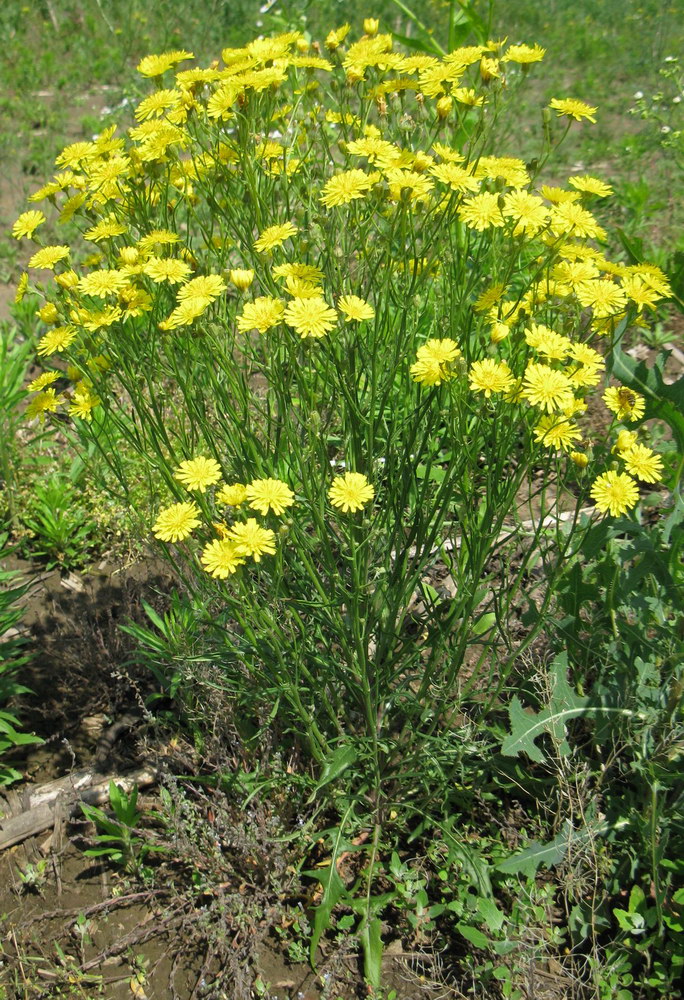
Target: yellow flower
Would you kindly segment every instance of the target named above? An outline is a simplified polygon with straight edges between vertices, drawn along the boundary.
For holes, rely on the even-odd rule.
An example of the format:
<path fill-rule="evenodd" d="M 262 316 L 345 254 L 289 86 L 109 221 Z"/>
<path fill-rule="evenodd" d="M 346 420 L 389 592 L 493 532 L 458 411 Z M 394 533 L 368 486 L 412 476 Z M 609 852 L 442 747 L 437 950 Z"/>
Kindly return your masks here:
<path fill-rule="evenodd" d="M 444 95 L 438 99 L 435 106 L 439 120 L 447 118 L 451 111 L 453 106 L 453 98 L 449 95 Z"/>
<path fill-rule="evenodd" d="M 178 51 L 171 51 L 159 54 L 145 56 L 137 65 L 137 70 L 143 77 L 155 77 L 160 76 L 181 61 L 194 58 L 193 53 L 182 50 Z"/>
<path fill-rule="evenodd" d="M 116 270 L 103 269 L 94 271 L 82 277 L 79 282 L 79 290 L 84 293 L 99 298 L 104 298 L 108 295 L 120 292 L 128 283 L 128 277 L 121 272 Z"/>
<path fill-rule="evenodd" d="M 287 278 L 291 277 L 314 283 L 318 282 L 323 279 L 324 275 L 322 270 L 315 266 L 298 263 L 286 263 L 274 267 L 272 272 L 275 277 L 282 278 Z"/>
<path fill-rule="evenodd" d="M 19 304 L 23 299 L 28 288 L 28 272 L 23 272 L 19 280 L 15 293 L 14 300 L 15 304 Z"/>
<path fill-rule="evenodd" d="M 353 295 L 344 295 L 339 298 L 337 306 L 349 320 L 360 322 L 372 320 L 375 315 L 375 311 L 369 303 L 357 296 Z"/>
<path fill-rule="evenodd" d="M 358 511 L 373 499 L 375 492 L 374 487 L 368 481 L 365 475 L 354 472 L 347 472 L 340 476 L 335 478 L 328 492 L 328 496 L 332 505 L 345 513 Z"/>
<path fill-rule="evenodd" d="M 332 207 L 347 204 L 356 199 L 362 198 L 372 186 L 374 182 L 378 179 L 379 175 L 370 175 L 359 169 L 351 169 L 339 173 L 330 178 L 323 187 L 323 192 L 320 197 L 320 201 L 327 207 Z"/>
<path fill-rule="evenodd" d="M 249 518 L 246 522 L 234 524 L 227 535 L 234 543 L 238 555 L 254 558 L 255 562 L 260 562 L 262 554 L 275 554 L 275 533 L 270 529 L 262 528 L 254 518 Z"/>
<path fill-rule="evenodd" d="M 23 213 L 19 216 L 13 225 L 12 230 L 12 235 L 17 239 L 24 237 L 32 237 L 36 229 L 46 221 L 46 217 L 41 210 L 31 210 Z"/>
<path fill-rule="evenodd" d="M 423 174 L 415 171 L 391 167 L 384 172 L 389 185 L 390 196 L 394 201 L 399 201 L 405 198 L 410 201 L 423 201 L 428 198 L 433 186 L 432 180 Z"/>
<path fill-rule="evenodd" d="M 662 479 L 663 464 L 661 458 L 649 448 L 639 444 L 633 444 L 632 446 L 621 452 L 621 456 L 629 473 L 641 481 L 652 483 Z"/>
<path fill-rule="evenodd" d="M 120 235 L 126 232 L 126 226 L 112 218 L 108 218 L 99 222 L 84 233 L 84 238 L 97 243 L 102 240 Z"/>
<path fill-rule="evenodd" d="M 189 536 L 195 527 L 201 523 L 198 516 L 200 512 L 195 503 L 191 502 L 173 504 L 160 512 L 152 530 L 154 536 L 163 541 L 173 543 L 183 540 Z"/>
<path fill-rule="evenodd" d="M 213 485 L 221 479 L 221 469 L 216 459 L 200 456 L 194 459 L 183 461 L 174 473 L 174 478 L 181 482 L 189 490 L 196 490 L 203 494 L 207 487 Z"/>
<path fill-rule="evenodd" d="M 578 285 L 576 291 L 577 298 L 582 306 L 591 307 L 595 318 L 602 318 L 611 316 L 624 310 L 627 304 L 627 299 L 622 288 L 610 280 L 598 279 L 592 279 Z"/>
<path fill-rule="evenodd" d="M 597 107 L 592 107 L 581 101 L 573 98 L 559 99 L 553 98 L 548 106 L 553 110 L 556 110 L 559 117 L 565 115 L 580 121 L 585 118 L 593 123 L 597 120 L 593 117 L 597 110 Z"/>
<path fill-rule="evenodd" d="M 459 193 L 477 191 L 480 187 L 480 181 L 475 178 L 468 170 L 456 163 L 447 161 L 430 167 L 431 174 L 439 181 L 447 185 L 450 189 Z"/>
<path fill-rule="evenodd" d="M 518 190 L 505 194 L 504 199 L 504 206 L 502 210 L 504 216 L 514 221 L 513 235 L 534 235 L 545 226 L 549 213 L 542 200 L 542 199 L 523 190 Z"/>
<path fill-rule="evenodd" d="M 247 487 L 247 497 L 250 507 L 265 516 L 270 509 L 278 516 L 282 514 L 286 508 L 294 505 L 294 495 L 286 483 L 276 479 L 267 478 L 254 480 Z"/>
<path fill-rule="evenodd" d="M 186 261 L 174 258 L 161 258 L 153 256 L 148 259 L 142 267 L 143 273 L 150 277 L 155 283 L 160 283 L 165 281 L 171 284 L 178 284 L 185 281 L 193 271 Z"/>
<path fill-rule="evenodd" d="M 217 274 L 208 274 L 206 275 L 201 275 L 187 282 L 180 287 L 177 294 L 178 301 L 180 303 L 188 299 L 205 298 L 212 302 L 227 288 L 225 282 L 221 276 Z"/>
<path fill-rule="evenodd" d="M 588 465 L 589 461 L 588 457 L 584 452 L 572 451 L 570 454 L 570 458 L 575 465 L 580 469 L 585 469 Z"/>
<path fill-rule="evenodd" d="M 613 189 L 610 185 L 599 179 L 588 175 L 577 175 L 569 178 L 569 182 L 572 187 L 581 192 L 592 194 L 602 198 L 609 196 L 613 193 Z"/>
<path fill-rule="evenodd" d="M 96 406 L 100 404 L 100 400 L 89 388 L 85 383 L 79 383 L 75 388 L 69 410 L 70 416 L 76 416 L 87 421 L 92 421 L 92 411 Z"/>
<path fill-rule="evenodd" d="M 28 262 L 28 266 L 32 268 L 52 270 L 58 262 L 67 258 L 70 252 L 70 248 L 64 244 L 59 246 L 50 246 L 43 248 L 35 253 Z"/>
<path fill-rule="evenodd" d="M 370 36 L 374 36 L 377 34 L 379 27 L 379 19 L 369 17 L 363 20 L 363 28 L 366 35 Z"/>
<path fill-rule="evenodd" d="M 462 220 L 468 227 L 479 231 L 483 231 L 491 226 L 498 227 L 503 227 L 505 221 L 499 206 L 499 196 L 494 193 L 485 192 L 464 201 L 458 209 L 458 213 Z"/>
<path fill-rule="evenodd" d="M 556 410 L 561 410 L 571 403 L 573 398 L 571 384 L 567 376 L 563 373 L 555 370 L 546 365 L 534 362 L 529 362 L 524 377 L 524 387 L 521 395 L 532 405 L 536 405 L 550 413 Z"/>
<path fill-rule="evenodd" d="M 59 371 L 48 371 L 43 373 L 31 382 L 26 388 L 28 392 L 35 392 L 40 391 L 63 376 L 63 373 Z"/>
<path fill-rule="evenodd" d="M 337 319 L 337 312 L 328 305 L 322 297 L 316 296 L 308 298 L 296 298 L 288 304 L 284 314 L 285 322 L 290 326 L 303 338 L 309 337 L 321 338 L 334 327 Z"/>
<path fill-rule="evenodd" d="M 73 326 L 63 326 L 54 328 L 44 335 L 39 342 L 36 349 L 37 354 L 44 356 L 65 350 L 73 341 L 77 335 L 77 329 Z"/>
<path fill-rule="evenodd" d="M 621 453 L 627 451 L 637 444 L 638 438 L 637 432 L 625 430 L 621 430 L 618 434 L 613 452 Z"/>
<path fill-rule="evenodd" d="M 242 314 L 237 317 L 238 330 L 244 333 L 256 328 L 262 334 L 277 325 L 282 321 L 285 309 L 284 303 L 279 299 L 268 296 L 262 296 L 257 298 L 252 302 L 244 305 Z"/>
<path fill-rule="evenodd" d="M 603 399 L 609 410 L 615 414 L 619 420 L 638 421 L 645 413 L 645 400 L 643 396 L 624 386 L 607 388 L 603 395 Z"/>
<path fill-rule="evenodd" d="M 431 339 L 417 349 L 417 360 L 411 367 L 410 372 L 413 380 L 424 385 L 437 385 L 454 377 L 456 373 L 451 364 L 461 356 L 461 352 L 454 340 L 446 339 Z"/>
<path fill-rule="evenodd" d="M 325 40 L 325 45 L 330 51 L 334 51 L 341 45 L 349 31 L 351 26 L 347 23 L 338 29 L 329 32 Z"/>
<path fill-rule="evenodd" d="M 580 439 L 582 435 L 576 424 L 565 417 L 549 414 L 542 416 L 534 430 L 535 440 L 552 448 L 566 450 L 571 446 L 574 441 Z"/>
<path fill-rule="evenodd" d="M 57 396 L 54 388 L 49 388 L 44 391 L 38 393 L 31 399 L 26 408 L 25 414 L 28 420 L 38 416 L 42 423 L 45 418 L 45 413 L 54 412 L 65 402 L 65 397 L 61 395 Z"/>
<path fill-rule="evenodd" d="M 183 96 L 182 92 L 177 89 L 166 90 L 160 89 L 143 99 L 135 110 L 134 114 L 137 121 L 142 122 L 147 120 L 152 117 L 157 117 L 163 115 L 165 111 L 172 109 L 176 106 Z"/>
<path fill-rule="evenodd" d="M 204 547 L 201 556 L 201 561 L 206 571 L 216 578 L 225 579 L 236 572 L 239 567 L 244 564 L 245 558 L 238 552 L 236 544 L 231 539 L 223 538 L 211 542 Z"/>
<path fill-rule="evenodd" d="M 240 290 L 245 290 L 250 286 L 253 281 L 256 273 L 250 269 L 231 269 L 229 273 L 230 280 L 233 285 Z"/>
<path fill-rule="evenodd" d="M 505 362 L 487 358 L 483 360 L 474 362 L 471 366 L 469 374 L 469 380 L 471 389 L 476 392 L 482 392 L 487 399 L 494 393 L 503 393 L 509 391 L 514 385 L 513 373 Z"/>
<path fill-rule="evenodd" d="M 637 504 L 639 497 L 638 489 L 634 480 L 629 475 L 611 470 L 601 475 L 594 481 L 590 493 L 596 504 L 597 509 L 602 513 L 609 511 L 612 516 L 619 516 L 625 513 Z"/>
<path fill-rule="evenodd" d="M 46 302 L 36 314 L 44 323 L 51 324 L 58 321 L 59 315 L 56 305 L 51 302 Z"/>
<path fill-rule="evenodd" d="M 525 65 L 542 60 L 546 51 L 537 44 L 532 47 L 525 44 L 510 45 L 502 57 L 502 61 L 510 61 Z"/>
<path fill-rule="evenodd" d="M 265 252 L 280 246 L 289 238 L 297 233 L 297 227 L 289 222 L 272 226 L 265 229 L 254 243 L 254 248 L 260 252 Z"/>
<path fill-rule="evenodd" d="M 239 506 L 247 499 L 247 488 L 245 484 L 239 483 L 223 485 L 215 494 L 215 499 L 217 503 L 232 506 Z"/>
<path fill-rule="evenodd" d="M 588 211 L 575 202 L 566 201 L 554 206 L 550 212 L 550 228 L 552 233 L 557 236 L 571 234 L 576 237 L 596 239 L 605 239 L 606 235 L 605 231 Z"/>

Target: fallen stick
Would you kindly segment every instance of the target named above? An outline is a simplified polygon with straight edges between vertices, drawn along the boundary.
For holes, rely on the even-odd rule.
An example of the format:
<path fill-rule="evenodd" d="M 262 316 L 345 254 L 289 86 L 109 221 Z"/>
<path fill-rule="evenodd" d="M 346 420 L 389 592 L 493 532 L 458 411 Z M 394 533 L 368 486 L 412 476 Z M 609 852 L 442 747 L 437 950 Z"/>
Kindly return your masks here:
<path fill-rule="evenodd" d="M 71 817 L 79 811 L 81 801 L 95 806 L 108 801 L 110 781 L 114 781 L 128 794 L 136 784 L 140 789 L 156 783 L 158 772 L 153 768 L 143 768 L 126 774 L 105 776 L 95 771 L 81 771 L 28 791 L 28 806 L 21 814 L 0 821 L 0 851 L 52 827 L 60 816 Z"/>

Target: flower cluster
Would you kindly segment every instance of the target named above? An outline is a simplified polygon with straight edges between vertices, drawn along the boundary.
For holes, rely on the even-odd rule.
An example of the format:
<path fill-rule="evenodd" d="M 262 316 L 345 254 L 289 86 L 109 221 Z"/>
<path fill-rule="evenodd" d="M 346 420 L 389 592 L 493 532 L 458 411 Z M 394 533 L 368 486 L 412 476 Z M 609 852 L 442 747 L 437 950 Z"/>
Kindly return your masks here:
<path fill-rule="evenodd" d="M 580 417 L 605 374 L 601 340 L 624 321 L 642 319 L 671 293 L 665 274 L 653 265 L 612 263 L 599 247 L 606 234 L 593 208 L 613 191 L 601 178 L 576 174 L 564 188 L 540 184 L 522 158 L 489 154 L 459 138 L 496 119 L 498 95 L 517 72 L 544 59 L 541 47 L 497 42 L 457 48 L 443 57 L 402 53 L 371 18 L 362 37 L 352 41 L 348 24 L 330 33 L 320 48 L 296 30 L 225 51 L 206 68 L 190 64 L 192 53 L 181 50 L 147 56 L 137 68 L 157 86 L 135 109 L 136 124 L 123 136 L 112 126 L 90 141 L 73 142 L 56 157 L 57 174 L 28 200 L 56 208 L 59 224 L 78 225 L 83 246 L 42 244 L 46 213 L 31 207 L 15 221 L 13 235 L 36 246 L 16 293 L 41 295 L 39 354 L 58 366 L 29 385 L 28 417 L 42 420 L 66 406 L 71 416 L 88 422 L 106 392 L 115 393 L 120 344 L 134 345 L 144 371 L 147 351 L 163 354 L 212 332 L 214 351 L 225 351 L 225 363 L 238 364 L 248 352 L 268 366 L 275 358 L 330 373 L 345 352 L 363 369 L 391 363 L 382 356 L 369 360 L 367 343 L 382 344 L 406 393 L 441 388 L 435 397 L 458 399 L 521 424 L 531 447 L 552 450 L 577 468 L 587 467 L 594 443 Z M 201 500 L 211 487 L 213 502 L 277 517 L 294 501 L 288 486 L 275 478 L 218 486 L 222 474 L 217 460 L 199 457 L 182 463 L 175 478 Z M 617 452 L 625 471 L 596 470 L 592 494 L 599 509 L 623 512 L 635 505 L 639 492 L 624 481 L 655 482 L 663 469 L 659 458 L 637 442 Z M 215 576 L 229 575 L 247 559 L 272 553 L 272 534 L 251 516 L 205 547 L 202 564 Z M 162 510 L 153 531 L 163 542 L 183 541 L 207 512 L 193 500 Z M 330 490 L 330 502 L 345 512 L 358 510 L 373 498 L 373 486 L 351 471 Z M 643 401 L 629 387 L 609 387 L 603 399 L 618 421 L 638 422 L 644 414 Z M 597 109 L 571 97 L 557 97 L 549 104 L 549 121 L 594 122 Z M 346 233 L 359 236 L 352 254 L 336 245 Z M 420 301 L 423 312 L 404 324 L 400 314 Z M 454 260 L 465 262 L 460 285 L 453 279 Z M 47 283 L 35 281 L 35 272 L 48 272 Z M 405 341 L 392 348 L 398 329 Z"/>

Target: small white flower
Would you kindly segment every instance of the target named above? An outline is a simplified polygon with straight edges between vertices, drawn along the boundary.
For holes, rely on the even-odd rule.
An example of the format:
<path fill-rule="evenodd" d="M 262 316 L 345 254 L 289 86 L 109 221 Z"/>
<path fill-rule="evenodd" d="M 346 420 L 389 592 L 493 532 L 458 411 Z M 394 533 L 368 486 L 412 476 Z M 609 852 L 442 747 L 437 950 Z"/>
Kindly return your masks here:
<path fill-rule="evenodd" d="M 663 125 L 660 130 L 662 134 L 668 134 L 672 131 L 671 127 L 667 126 L 668 125 Z"/>
<path fill-rule="evenodd" d="M 672 104 L 677 104 L 681 103 L 683 97 L 679 96 L 675 96 L 672 100 Z"/>
<path fill-rule="evenodd" d="M 638 100 L 642 99 L 644 95 L 642 91 L 638 90 L 633 94 L 634 99 Z"/>

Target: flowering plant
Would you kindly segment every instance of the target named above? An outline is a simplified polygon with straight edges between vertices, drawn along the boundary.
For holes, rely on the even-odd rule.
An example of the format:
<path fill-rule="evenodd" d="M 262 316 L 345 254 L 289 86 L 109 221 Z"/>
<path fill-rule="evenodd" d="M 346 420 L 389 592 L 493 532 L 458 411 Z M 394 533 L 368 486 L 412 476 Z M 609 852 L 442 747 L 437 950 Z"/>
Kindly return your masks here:
<path fill-rule="evenodd" d="M 370 21 L 365 35 L 352 41 L 348 25 L 330 33 L 322 47 L 293 32 L 223 51 L 221 62 L 198 68 L 184 50 L 146 57 L 138 68 L 153 84 L 126 136 L 109 129 L 91 141 L 71 144 L 56 159 L 60 172 L 30 199 L 51 204 L 78 239 L 37 248 L 18 290 L 43 295 L 38 355 L 55 366 L 34 382 L 27 416 L 42 418 L 64 407 L 123 477 L 111 440 L 125 439 L 142 455 L 158 480 L 159 512 L 151 530 L 193 589 L 206 593 L 206 642 L 238 702 L 259 724 L 277 715 L 325 774 L 352 767 L 377 829 L 397 808 L 418 813 L 441 796 L 425 775 L 427 747 L 447 789 L 457 764 L 464 716 L 475 726 L 498 701 L 548 620 L 556 583 L 574 557 L 592 512 L 621 516 L 638 504 L 640 484 L 659 481 L 664 464 L 639 436 L 646 400 L 631 385 L 603 386 L 606 353 L 628 326 L 670 292 L 657 266 L 613 263 L 599 247 L 607 235 L 591 209 L 612 193 L 609 184 L 590 176 L 572 177 L 567 188 L 540 183 L 539 171 L 572 122 L 594 121 L 597 109 L 571 97 L 555 98 L 543 114 L 543 150 L 533 165 L 496 148 L 497 126 L 507 113 L 514 86 L 545 53 L 540 47 L 489 42 L 437 55 L 405 55 Z M 39 241 L 44 213 L 31 208 L 15 223 L 15 236 Z M 599 422 L 587 415 L 591 395 L 604 413 Z M 34 282 L 39 270 L 53 272 L 47 286 Z"/>

